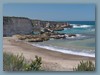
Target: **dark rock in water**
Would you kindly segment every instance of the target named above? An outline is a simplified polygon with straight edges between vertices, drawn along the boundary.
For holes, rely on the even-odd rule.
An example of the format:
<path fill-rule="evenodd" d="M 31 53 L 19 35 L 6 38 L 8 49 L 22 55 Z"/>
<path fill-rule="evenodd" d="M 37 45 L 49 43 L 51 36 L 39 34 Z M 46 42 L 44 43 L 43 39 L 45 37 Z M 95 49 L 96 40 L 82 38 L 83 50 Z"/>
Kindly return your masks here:
<path fill-rule="evenodd" d="M 58 36 L 54 37 L 54 39 L 61 39 L 59 38 L 61 37 Z"/>
<path fill-rule="evenodd" d="M 68 37 L 72 37 L 72 36 L 76 37 L 76 34 L 69 34 Z"/>
<path fill-rule="evenodd" d="M 73 26 L 71 25 L 69 25 L 65 28 L 73 28 Z"/>
<path fill-rule="evenodd" d="M 39 38 L 34 38 L 36 39 L 28 39 L 28 42 L 43 42 L 43 39 Z"/>
<path fill-rule="evenodd" d="M 80 26 L 80 24 L 77 24 L 77 26 Z"/>

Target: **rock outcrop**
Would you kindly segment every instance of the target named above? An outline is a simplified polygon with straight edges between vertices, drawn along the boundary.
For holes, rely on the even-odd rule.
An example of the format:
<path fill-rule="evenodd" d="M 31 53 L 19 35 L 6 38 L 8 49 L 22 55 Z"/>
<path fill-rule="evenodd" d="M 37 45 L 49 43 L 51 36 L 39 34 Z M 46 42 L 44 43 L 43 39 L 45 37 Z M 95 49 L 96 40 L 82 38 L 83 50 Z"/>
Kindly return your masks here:
<path fill-rule="evenodd" d="M 22 17 L 3 17 L 3 36 L 11 36 L 17 34 L 30 34 L 33 30 L 32 23 L 30 19 Z"/>
<path fill-rule="evenodd" d="M 69 23 L 65 22 L 51 21 L 36 20 L 31 19 L 23 17 L 3 17 L 3 36 L 10 36 L 18 34 L 20 35 L 24 34 L 23 35 L 35 34 L 35 32 L 38 32 L 38 34 L 42 34 L 47 32 L 54 33 L 54 31 L 56 31 L 60 30 L 60 31 L 64 29 L 65 28 L 72 28 L 72 27 Z"/>
<path fill-rule="evenodd" d="M 72 28 L 72 27 L 68 22 L 64 22 L 54 21 L 50 21 L 36 20 L 32 20 L 32 23 L 34 27 L 34 31 L 41 31 L 41 29 L 43 29 L 44 27 L 44 29 L 52 31 L 53 30 L 54 31 L 63 30 L 65 28 Z"/>

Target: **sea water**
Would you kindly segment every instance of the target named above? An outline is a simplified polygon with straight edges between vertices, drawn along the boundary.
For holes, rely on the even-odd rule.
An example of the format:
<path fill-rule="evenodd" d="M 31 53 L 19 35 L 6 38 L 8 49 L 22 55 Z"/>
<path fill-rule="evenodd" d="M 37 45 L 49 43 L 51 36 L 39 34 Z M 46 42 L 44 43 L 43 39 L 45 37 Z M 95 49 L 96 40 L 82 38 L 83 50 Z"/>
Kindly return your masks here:
<path fill-rule="evenodd" d="M 56 32 L 68 34 L 75 34 L 79 37 L 72 37 L 64 39 L 51 39 L 47 41 L 35 43 L 33 43 L 33 45 L 39 47 L 44 48 L 50 50 L 56 51 L 69 54 L 79 55 L 84 56 L 95 57 L 95 43 L 96 45 L 95 40 L 95 35 L 96 37 L 95 30 L 95 21 L 68 21 L 70 24 L 71 26 L 72 24 L 73 28 L 64 28 L 64 30 L 60 31 L 54 31 Z"/>

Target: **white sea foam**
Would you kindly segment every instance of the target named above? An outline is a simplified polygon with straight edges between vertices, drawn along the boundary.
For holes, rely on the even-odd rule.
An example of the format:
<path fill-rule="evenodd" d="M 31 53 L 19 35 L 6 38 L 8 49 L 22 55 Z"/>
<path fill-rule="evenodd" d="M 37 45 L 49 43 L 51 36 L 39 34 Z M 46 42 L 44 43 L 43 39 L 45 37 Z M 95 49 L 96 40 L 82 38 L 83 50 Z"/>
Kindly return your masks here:
<path fill-rule="evenodd" d="M 68 37 L 68 34 L 65 34 L 67 40 L 68 39 L 85 39 L 87 37 L 85 35 L 77 34 L 75 35 L 77 36 L 74 36 Z"/>
<path fill-rule="evenodd" d="M 69 24 L 73 26 L 73 28 L 88 28 L 92 26 L 90 25 L 81 25 L 73 24 Z"/>
<path fill-rule="evenodd" d="M 31 44 L 34 46 L 46 49 L 59 52 L 69 54 L 78 55 L 82 56 L 95 57 L 95 54 L 93 53 L 87 53 L 83 51 L 83 52 L 74 51 L 67 49 L 63 49 L 51 46 L 47 46 L 36 44 Z"/>
<path fill-rule="evenodd" d="M 95 31 L 95 29 L 91 29 L 91 31 Z"/>

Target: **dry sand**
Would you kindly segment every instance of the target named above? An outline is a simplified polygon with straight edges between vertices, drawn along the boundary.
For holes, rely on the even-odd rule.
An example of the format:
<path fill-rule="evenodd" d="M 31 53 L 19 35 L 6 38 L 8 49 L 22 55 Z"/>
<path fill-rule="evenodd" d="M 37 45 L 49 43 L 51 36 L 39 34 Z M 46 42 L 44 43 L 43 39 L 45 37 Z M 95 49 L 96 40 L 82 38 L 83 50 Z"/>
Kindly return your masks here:
<path fill-rule="evenodd" d="M 95 58 L 80 56 L 76 55 L 66 54 L 58 52 L 52 51 L 45 49 L 40 48 L 33 46 L 30 44 L 26 43 L 22 41 L 19 41 L 12 37 L 3 37 L 3 52 L 7 52 L 12 53 L 16 55 L 18 54 L 20 54 L 18 55 L 23 54 L 23 56 L 27 59 L 25 60 L 31 61 L 29 60 L 34 60 L 35 55 L 42 57 L 42 68 L 46 71 L 72 71 L 74 66 L 75 68 L 79 63 L 81 60 L 85 60 L 83 61 L 89 60 L 93 61 L 95 64 Z"/>

